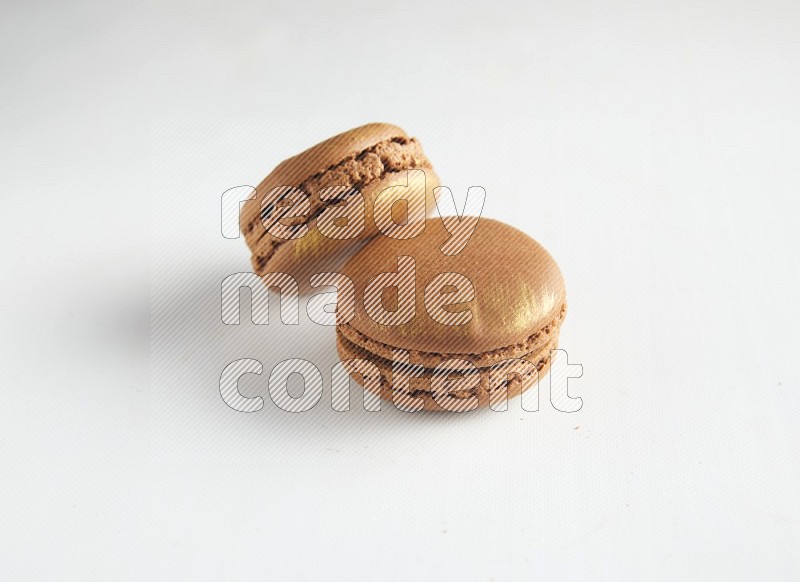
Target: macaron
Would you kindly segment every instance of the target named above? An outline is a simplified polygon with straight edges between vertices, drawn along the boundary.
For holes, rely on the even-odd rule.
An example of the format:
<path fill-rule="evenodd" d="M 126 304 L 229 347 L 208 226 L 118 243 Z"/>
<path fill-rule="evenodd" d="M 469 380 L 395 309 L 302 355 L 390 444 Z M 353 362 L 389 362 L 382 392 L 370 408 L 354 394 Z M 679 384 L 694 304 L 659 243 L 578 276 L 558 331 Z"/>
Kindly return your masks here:
<path fill-rule="evenodd" d="M 283 272 L 302 280 L 315 273 L 335 270 L 364 241 L 382 232 L 375 220 L 375 200 L 384 192 L 394 192 L 394 198 L 406 199 L 406 208 L 430 214 L 436 206 L 432 191 L 440 183 L 419 142 L 396 125 L 373 123 L 350 130 L 326 140 L 282 162 L 256 187 L 254 195 L 244 203 L 240 215 L 240 228 L 252 253 L 251 261 L 256 274 Z M 395 222 L 402 224 L 404 206 L 392 204 L 393 198 L 384 196 L 383 210 L 388 210 Z"/>
<path fill-rule="evenodd" d="M 532 386 L 550 369 L 551 350 L 556 349 L 567 307 L 564 280 L 556 262 L 541 245 L 522 232 L 501 222 L 481 217 L 469 241 L 458 254 L 447 256 L 441 248 L 451 236 L 440 218 L 428 218 L 423 235 L 404 240 L 383 236 L 374 239 L 347 261 L 341 272 L 353 281 L 355 292 L 355 309 L 346 320 L 339 320 L 336 327 L 338 352 L 351 376 L 359 383 L 405 410 L 423 409 L 465 411 L 489 405 L 502 410 L 502 401 L 515 397 Z M 409 317 L 411 296 L 414 300 L 413 317 Z"/>

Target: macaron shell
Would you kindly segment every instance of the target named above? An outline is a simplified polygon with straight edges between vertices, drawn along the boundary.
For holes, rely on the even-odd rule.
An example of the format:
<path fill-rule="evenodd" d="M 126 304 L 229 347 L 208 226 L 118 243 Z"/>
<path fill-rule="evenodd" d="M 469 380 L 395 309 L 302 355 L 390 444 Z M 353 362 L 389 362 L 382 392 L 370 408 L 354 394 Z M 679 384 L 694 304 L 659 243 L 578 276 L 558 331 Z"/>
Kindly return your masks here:
<path fill-rule="evenodd" d="M 366 245 L 346 263 L 342 272 L 353 280 L 356 288 L 356 316 L 348 325 L 367 338 L 388 346 L 436 354 L 465 354 L 474 356 L 519 345 L 520 349 L 537 346 L 524 346 L 534 336 L 553 323 L 559 326 L 566 302 L 566 294 L 562 275 L 555 261 L 541 245 L 515 228 L 491 219 L 481 218 L 470 240 L 460 253 L 454 256 L 445 256 L 439 248 L 450 236 L 439 218 L 427 219 L 424 234 L 413 239 L 401 240 L 380 236 Z M 416 315 L 408 322 L 401 325 L 381 325 L 371 319 L 364 308 L 363 293 L 370 279 L 380 273 L 398 270 L 398 256 L 414 256 Z M 475 290 L 475 298 L 466 304 L 472 312 L 472 319 L 464 325 L 444 325 L 433 320 L 426 311 L 424 296 L 426 286 L 433 277 L 444 272 L 459 272 L 471 281 Z"/>
<path fill-rule="evenodd" d="M 356 156 L 382 142 L 394 139 L 411 139 L 402 128 L 391 124 L 379 123 L 372 123 L 352 129 L 321 142 L 281 162 L 262 182 L 259 186 L 269 189 L 279 186 L 296 184 L 300 180 L 322 171 L 339 163 L 345 159 Z"/>

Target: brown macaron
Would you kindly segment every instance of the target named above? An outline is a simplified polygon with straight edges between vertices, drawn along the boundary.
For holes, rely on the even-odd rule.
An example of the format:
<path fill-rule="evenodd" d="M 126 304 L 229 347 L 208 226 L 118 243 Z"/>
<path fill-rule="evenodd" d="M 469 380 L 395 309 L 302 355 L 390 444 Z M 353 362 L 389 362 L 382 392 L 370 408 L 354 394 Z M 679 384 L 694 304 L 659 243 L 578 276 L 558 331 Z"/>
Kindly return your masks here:
<path fill-rule="evenodd" d="M 393 186 L 401 186 L 397 191 L 399 197 L 409 201 L 407 209 L 424 207 L 426 216 L 436 207 L 431 191 L 440 184 L 418 141 L 394 125 L 375 123 L 356 128 L 331 138 L 281 163 L 259 184 L 253 197 L 244 203 L 240 216 L 240 228 L 252 253 L 252 265 L 257 274 L 284 272 L 302 280 L 317 272 L 335 271 L 347 256 L 358 248 L 358 243 L 378 234 L 374 205 L 376 197 Z M 397 223 L 403 223 L 401 206 L 389 204 L 389 212 Z"/>
<path fill-rule="evenodd" d="M 561 272 L 551 255 L 530 237 L 512 227 L 494 220 L 481 218 L 467 245 L 456 255 L 446 256 L 440 248 L 451 237 L 440 218 L 429 218 L 422 236 L 405 240 L 381 236 L 366 245 L 348 261 L 341 272 L 353 281 L 355 289 L 355 315 L 337 325 L 337 348 L 346 368 L 357 381 L 404 409 L 450 410 L 463 411 L 491 404 L 515 397 L 534 384 L 549 370 L 551 351 L 557 347 L 560 328 L 566 312 L 566 292 Z M 413 257 L 413 279 L 409 269 L 411 262 L 400 257 Z"/>

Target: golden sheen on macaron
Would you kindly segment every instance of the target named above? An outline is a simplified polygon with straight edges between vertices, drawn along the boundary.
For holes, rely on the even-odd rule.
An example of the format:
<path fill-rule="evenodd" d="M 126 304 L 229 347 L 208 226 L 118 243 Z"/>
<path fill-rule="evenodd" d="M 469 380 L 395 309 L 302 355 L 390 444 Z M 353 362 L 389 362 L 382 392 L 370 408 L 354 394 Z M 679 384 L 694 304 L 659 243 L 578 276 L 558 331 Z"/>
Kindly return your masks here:
<path fill-rule="evenodd" d="M 431 191 L 440 184 L 419 142 L 395 125 L 376 123 L 362 126 L 333 137 L 280 163 L 258 186 L 254 195 L 244 203 L 240 217 L 240 228 L 252 253 L 252 265 L 257 274 L 284 272 L 302 281 L 313 273 L 337 270 L 344 258 L 358 248 L 358 243 L 380 233 L 375 217 L 391 217 L 399 225 L 409 218 L 403 215 L 404 208 L 427 217 L 436 206 Z M 374 204 L 380 195 L 383 201 L 379 212 L 375 212 Z M 398 197 L 407 200 L 407 206 L 392 204 Z"/>
<path fill-rule="evenodd" d="M 440 218 L 427 219 L 423 235 L 405 240 L 381 236 L 366 245 L 345 264 L 342 271 L 355 285 L 355 313 L 337 323 L 337 348 L 348 372 L 361 384 L 407 410 L 421 409 L 465 411 L 510 399 L 532 386 L 549 370 L 551 351 L 557 347 L 560 328 L 566 313 L 566 295 L 563 277 L 553 257 L 538 243 L 512 226 L 481 217 L 469 241 L 459 253 L 448 257 L 441 248 L 451 236 Z"/>

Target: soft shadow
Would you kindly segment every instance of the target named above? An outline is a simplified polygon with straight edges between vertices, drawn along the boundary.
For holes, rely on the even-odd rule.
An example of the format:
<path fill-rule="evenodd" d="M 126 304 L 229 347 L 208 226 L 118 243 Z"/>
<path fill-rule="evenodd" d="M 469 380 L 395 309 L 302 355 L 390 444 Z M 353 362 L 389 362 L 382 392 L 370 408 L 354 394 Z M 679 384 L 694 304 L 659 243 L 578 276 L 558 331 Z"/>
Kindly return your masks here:
<path fill-rule="evenodd" d="M 249 293 L 243 293 L 239 325 L 225 325 L 221 319 L 221 282 L 230 272 L 220 267 L 206 265 L 170 273 L 153 283 L 152 308 L 152 347 L 151 352 L 154 428 L 157 432 L 159 423 L 187 423 L 186 431 L 215 430 L 234 438 L 238 431 L 255 432 L 269 438 L 296 444 L 298 439 L 342 440 L 342 433 L 352 433 L 360 438 L 366 434 L 402 433 L 457 423 L 461 424 L 493 412 L 481 410 L 461 414 L 428 412 L 409 413 L 398 410 L 391 402 L 381 401 L 381 411 L 369 412 L 363 408 L 363 389 L 351 380 L 350 410 L 341 413 L 331 408 L 331 369 L 339 360 L 336 348 L 334 328 L 313 323 L 306 314 L 307 297 L 300 300 L 300 325 L 285 325 L 280 320 L 278 295 L 270 295 L 270 325 L 254 325 L 250 319 Z M 303 413 L 285 412 L 273 403 L 267 390 L 269 374 L 277 363 L 289 358 L 302 358 L 313 363 L 321 372 L 324 389 L 322 397 L 315 407 Z M 239 390 L 245 397 L 260 396 L 264 399 L 263 409 L 253 413 L 236 412 L 226 405 L 219 392 L 220 373 L 228 364 L 242 358 L 258 359 L 264 368 L 261 375 L 249 374 L 240 379 Z M 171 410 L 182 418 L 171 418 L 165 410 Z M 138 338 L 139 331 L 132 331 L 130 339 Z"/>

